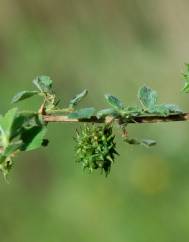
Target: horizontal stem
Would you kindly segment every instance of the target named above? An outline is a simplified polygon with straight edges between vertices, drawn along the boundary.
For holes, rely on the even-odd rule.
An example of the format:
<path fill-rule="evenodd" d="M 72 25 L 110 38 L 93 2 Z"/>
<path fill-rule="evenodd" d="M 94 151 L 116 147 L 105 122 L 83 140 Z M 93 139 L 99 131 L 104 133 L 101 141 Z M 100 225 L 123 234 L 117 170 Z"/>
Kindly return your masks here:
<path fill-rule="evenodd" d="M 131 120 L 129 120 L 129 121 L 123 118 L 116 119 L 120 124 L 127 123 L 131 123 L 135 124 L 140 123 L 156 123 L 163 122 L 182 121 L 189 121 L 189 113 L 184 113 L 180 114 L 174 114 L 164 117 L 166 116 L 157 116 L 159 115 L 153 116 L 141 116 L 135 117 Z M 92 116 L 91 118 L 87 119 L 71 119 L 66 116 L 60 115 L 43 115 L 43 120 L 46 122 L 64 122 L 75 123 L 79 122 L 94 123 L 104 123 L 107 121 L 107 117 L 98 119 L 96 116 Z M 0 154 L 2 153 L 4 149 L 0 145 Z"/>
<path fill-rule="evenodd" d="M 189 113 L 184 113 L 180 114 L 172 114 L 168 116 L 151 115 L 134 117 L 130 120 L 125 119 L 120 117 L 115 119 L 121 124 L 126 123 L 154 123 L 163 122 L 182 121 L 189 121 Z M 98 119 L 96 116 L 92 116 L 91 118 L 87 119 L 71 119 L 66 116 L 60 115 L 44 115 L 43 118 L 45 122 L 68 122 L 73 123 L 77 122 L 96 123 L 105 123 L 107 117 Z"/>

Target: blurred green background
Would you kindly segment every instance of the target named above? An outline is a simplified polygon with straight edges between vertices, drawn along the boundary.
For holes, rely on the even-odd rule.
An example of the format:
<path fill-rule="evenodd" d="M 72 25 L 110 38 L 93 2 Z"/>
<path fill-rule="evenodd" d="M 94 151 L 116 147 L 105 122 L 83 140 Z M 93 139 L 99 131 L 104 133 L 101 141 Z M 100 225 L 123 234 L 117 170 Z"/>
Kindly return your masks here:
<path fill-rule="evenodd" d="M 106 178 L 97 172 L 92 175 L 83 172 L 80 166 L 74 162 L 74 148 L 72 139 L 76 125 L 68 124 L 49 125 L 48 137 L 51 141 L 48 148 L 20 155 L 9 177 L 10 184 L 6 184 L 1 177 L 0 190 L 0 241 L 5 242 L 89 242 L 184 242 L 189 241 L 189 175 L 188 122 L 135 125 L 129 127 L 130 136 L 157 139 L 158 145 L 148 150 L 143 147 L 133 147 L 125 144 L 118 138 L 118 149 L 121 155 L 113 167 L 110 176 Z M 4 113 L 11 107 L 10 102 L 12 96 L 18 91 L 32 88 L 31 80 L 37 75 L 44 74 L 51 76 L 55 83 L 55 88 L 66 104 L 71 97 L 86 87 L 89 91 L 89 96 L 83 105 L 93 105 L 99 108 L 107 106 L 104 101 L 103 94 L 108 92 L 118 96 L 128 104 L 135 104 L 137 89 L 144 84 L 150 85 L 159 92 L 161 103 L 177 103 L 185 110 L 189 110 L 188 104 L 189 96 L 182 94 L 181 72 L 184 68 L 184 63 L 189 61 L 189 33 L 188 29 L 189 15 L 189 2 L 185 0 L 160 0 L 156 1 L 124 0 L 35 0 L 31 1 L 21 0 L 0 0 L 0 112 Z M 41 99 L 20 103 L 20 108 L 38 108 Z"/>

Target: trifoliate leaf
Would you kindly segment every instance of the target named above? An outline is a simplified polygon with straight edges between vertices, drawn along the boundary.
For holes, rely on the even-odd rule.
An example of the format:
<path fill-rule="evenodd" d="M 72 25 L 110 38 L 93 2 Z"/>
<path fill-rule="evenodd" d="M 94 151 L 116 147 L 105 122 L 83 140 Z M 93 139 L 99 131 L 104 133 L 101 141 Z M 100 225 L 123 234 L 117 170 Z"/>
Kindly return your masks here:
<path fill-rule="evenodd" d="M 13 97 L 11 102 L 14 103 L 16 103 L 20 101 L 34 96 L 38 94 L 40 92 L 36 91 L 23 91 L 18 93 Z"/>
<path fill-rule="evenodd" d="M 84 108 L 76 111 L 69 114 L 68 113 L 68 118 L 75 119 L 86 119 L 84 118 L 88 119 L 91 118 L 94 114 L 96 110 L 94 109 L 96 108 L 90 107 L 88 108 Z"/>
<path fill-rule="evenodd" d="M 119 115 L 119 111 L 118 113 L 115 109 L 112 108 L 108 108 L 110 109 L 103 109 L 97 112 L 97 117 L 100 118 L 108 116 L 113 116 L 114 117 L 118 115 Z"/>
<path fill-rule="evenodd" d="M 69 107 L 73 108 L 74 107 L 80 103 L 84 97 L 87 97 L 85 96 L 89 93 L 88 92 L 86 89 L 84 90 L 80 93 L 78 94 L 72 99 L 71 100 L 69 103 Z"/>
<path fill-rule="evenodd" d="M 157 101 L 157 92 L 153 90 L 150 87 L 144 86 L 143 87 L 139 89 L 138 93 L 138 97 L 144 109 L 148 109 L 151 108 L 156 105 Z"/>
<path fill-rule="evenodd" d="M 39 92 L 48 93 L 52 91 L 52 84 L 53 82 L 49 76 L 42 76 L 44 75 L 40 76 L 36 77 L 37 78 L 33 80 L 33 84 L 41 91 Z"/>
<path fill-rule="evenodd" d="M 105 94 L 105 97 L 108 103 L 114 108 L 120 110 L 124 109 L 124 105 L 117 97 L 113 96 L 110 94 Z"/>

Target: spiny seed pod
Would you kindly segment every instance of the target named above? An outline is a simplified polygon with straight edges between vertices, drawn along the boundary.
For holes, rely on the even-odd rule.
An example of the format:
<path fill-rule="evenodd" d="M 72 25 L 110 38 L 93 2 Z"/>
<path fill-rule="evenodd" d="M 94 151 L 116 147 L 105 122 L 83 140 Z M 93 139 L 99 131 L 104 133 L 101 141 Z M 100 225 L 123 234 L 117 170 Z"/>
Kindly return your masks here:
<path fill-rule="evenodd" d="M 116 150 L 116 145 L 114 141 L 115 136 L 112 133 L 112 126 L 108 125 L 101 126 L 93 125 L 84 125 L 84 126 L 79 133 L 77 130 L 75 139 L 76 143 L 76 162 L 82 163 L 84 169 L 89 169 L 90 173 L 91 172 L 95 169 L 99 169 L 103 172 L 104 170 L 106 177 L 109 173 L 111 168 L 112 163 L 114 162 L 115 156 L 115 155 L 119 155 Z"/>

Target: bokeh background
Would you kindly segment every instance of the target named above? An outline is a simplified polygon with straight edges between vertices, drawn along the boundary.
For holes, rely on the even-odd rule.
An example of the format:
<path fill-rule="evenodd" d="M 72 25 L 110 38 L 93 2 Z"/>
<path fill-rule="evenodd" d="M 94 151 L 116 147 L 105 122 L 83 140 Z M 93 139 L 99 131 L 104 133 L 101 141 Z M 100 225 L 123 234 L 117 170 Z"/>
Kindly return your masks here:
<path fill-rule="evenodd" d="M 51 142 L 48 148 L 20 155 L 9 177 L 10 184 L 6 184 L 1 177 L 0 190 L 0 242 L 60 242 L 64 241 L 75 242 L 96 241 L 111 242 L 189 242 L 189 136 L 187 135 L 189 127 L 187 122 L 169 123 L 138 125 L 130 125 L 129 130 L 130 136 L 157 139 L 158 145 L 148 150 L 143 147 L 133 147 L 125 144 L 117 137 L 118 149 L 121 155 L 117 160 L 109 177 L 105 178 L 97 172 L 91 175 L 82 171 L 80 166 L 74 162 L 74 149 L 72 137 L 76 126 L 71 124 L 50 124 L 48 136 Z M 127 104 L 135 104 L 137 90 L 141 85 L 146 84 L 153 87 L 160 95 L 159 101 L 163 103 L 177 103 L 185 110 L 189 110 L 188 103 L 189 97 L 180 91 L 183 85 L 181 73 L 184 69 L 184 63 L 189 62 L 189 32 L 188 28 L 189 16 L 189 2 L 185 0 L 160 0 L 156 1 L 144 0 L 44 0 L 0 0 L 0 112 L 4 113 L 11 107 L 10 99 L 18 91 L 32 89 L 31 81 L 36 75 L 43 74 L 49 75 L 54 81 L 55 89 L 66 105 L 71 97 L 86 87 L 89 91 L 89 97 L 82 105 L 93 105 L 98 108 L 107 106 L 102 95 L 107 92 L 118 96 Z M 36 109 L 40 104 L 40 99 L 21 103 L 20 109 Z"/>

